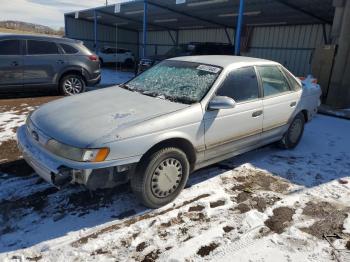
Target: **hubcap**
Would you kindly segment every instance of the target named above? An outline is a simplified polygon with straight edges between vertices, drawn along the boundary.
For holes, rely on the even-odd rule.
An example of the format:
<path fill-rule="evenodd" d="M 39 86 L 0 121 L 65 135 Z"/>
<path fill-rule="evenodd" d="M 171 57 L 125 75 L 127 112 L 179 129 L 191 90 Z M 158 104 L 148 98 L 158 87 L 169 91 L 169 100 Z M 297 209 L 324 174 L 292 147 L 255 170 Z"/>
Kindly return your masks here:
<path fill-rule="evenodd" d="M 151 186 L 153 194 L 157 197 L 162 198 L 166 197 L 173 193 L 178 187 L 182 179 L 183 173 L 182 166 L 180 162 L 176 159 L 172 158 L 168 158 L 160 163 L 153 173 L 151 182 Z"/>
<path fill-rule="evenodd" d="M 296 119 L 292 124 L 290 128 L 289 137 L 289 138 L 292 143 L 296 143 L 299 138 L 301 134 L 302 128 L 302 121 L 300 119 Z"/>
<path fill-rule="evenodd" d="M 82 90 L 83 85 L 82 84 L 81 80 L 73 77 L 66 80 L 65 81 L 63 87 L 64 85 L 64 89 L 67 94 L 72 95 L 80 93 Z"/>

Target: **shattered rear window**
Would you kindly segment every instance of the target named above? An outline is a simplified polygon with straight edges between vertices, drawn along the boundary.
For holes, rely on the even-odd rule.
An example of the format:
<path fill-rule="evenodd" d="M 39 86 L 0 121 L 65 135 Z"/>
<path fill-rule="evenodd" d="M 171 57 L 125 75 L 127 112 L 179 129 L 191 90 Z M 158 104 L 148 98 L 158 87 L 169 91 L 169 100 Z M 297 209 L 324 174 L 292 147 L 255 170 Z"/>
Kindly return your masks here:
<path fill-rule="evenodd" d="M 221 71 L 220 67 L 189 62 L 179 61 L 171 61 L 164 61 L 151 68 L 127 83 L 124 87 L 130 90 L 139 92 L 146 95 L 167 99 L 171 101 L 189 104 L 195 103 L 201 100 L 211 87 Z"/>

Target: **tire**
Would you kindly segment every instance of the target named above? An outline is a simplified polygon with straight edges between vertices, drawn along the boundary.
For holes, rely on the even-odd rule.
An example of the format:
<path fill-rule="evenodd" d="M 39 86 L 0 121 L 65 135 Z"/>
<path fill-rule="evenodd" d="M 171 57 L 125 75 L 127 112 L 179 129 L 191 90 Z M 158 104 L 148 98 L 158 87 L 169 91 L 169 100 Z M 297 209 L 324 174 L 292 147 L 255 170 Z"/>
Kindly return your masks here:
<path fill-rule="evenodd" d="M 296 147 L 300 141 L 301 138 L 303 134 L 304 129 L 305 121 L 304 115 L 300 112 L 293 120 L 284 136 L 283 137 L 278 143 L 279 147 L 286 149 L 292 149 Z"/>
<path fill-rule="evenodd" d="M 84 80 L 81 75 L 75 74 L 70 74 L 65 76 L 60 80 L 59 87 L 59 91 L 61 95 L 68 96 L 75 95 L 81 93 L 85 91 L 85 87 L 86 85 Z"/>
<path fill-rule="evenodd" d="M 185 186 L 190 172 L 190 165 L 186 155 L 183 151 L 177 148 L 169 147 L 160 150 L 154 153 L 141 162 L 135 173 L 131 178 L 131 186 L 132 190 L 140 202 L 144 205 L 150 208 L 158 208 L 171 202 L 178 196 Z"/>
<path fill-rule="evenodd" d="M 124 65 L 128 68 L 132 68 L 134 64 L 133 60 L 129 58 L 124 61 Z"/>

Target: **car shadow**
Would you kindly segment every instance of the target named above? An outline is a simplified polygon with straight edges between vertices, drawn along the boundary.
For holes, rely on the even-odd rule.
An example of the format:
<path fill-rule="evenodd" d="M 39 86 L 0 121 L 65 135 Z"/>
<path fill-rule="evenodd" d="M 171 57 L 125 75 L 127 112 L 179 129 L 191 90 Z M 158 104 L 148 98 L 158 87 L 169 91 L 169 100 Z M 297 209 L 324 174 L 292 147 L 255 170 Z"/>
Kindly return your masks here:
<path fill-rule="evenodd" d="M 0 252 L 7 252 L 29 247 L 50 240 L 64 236 L 71 232 L 102 225 L 110 222 L 114 223 L 150 212 L 158 212 L 146 208 L 139 204 L 132 193 L 129 184 L 110 189 L 99 190 L 93 193 L 77 186 L 70 186 L 59 191 L 40 179 L 37 175 L 29 174 L 23 177 L 18 173 L 14 175 L 0 175 Z M 291 183 L 306 188 L 316 187 L 341 178 L 350 176 L 350 141 L 344 140 L 342 134 L 350 129 L 349 121 L 322 116 L 318 116 L 315 120 L 306 126 L 305 133 L 299 145 L 294 150 L 282 150 L 273 145 L 267 146 L 202 169 L 191 175 L 186 187 L 188 189 L 218 176 L 226 171 L 232 171 L 244 164 L 248 164 L 253 168 L 265 170 L 274 176 L 286 179 Z M 11 169 L 1 166 L 1 172 L 11 173 Z M 15 165 L 23 162 L 13 163 Z"/>

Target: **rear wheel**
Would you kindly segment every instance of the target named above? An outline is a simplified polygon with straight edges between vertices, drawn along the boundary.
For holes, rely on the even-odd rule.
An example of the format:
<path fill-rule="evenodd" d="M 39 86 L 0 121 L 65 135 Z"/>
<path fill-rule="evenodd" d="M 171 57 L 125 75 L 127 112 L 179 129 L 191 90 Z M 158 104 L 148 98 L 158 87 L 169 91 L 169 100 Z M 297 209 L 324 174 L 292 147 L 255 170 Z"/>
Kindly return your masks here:
<path fill-rule="evenodd" d="M 74 74 L 70 74 L 65 76 L 61 79 L 59 86 L 59 90 L 62 95 L 68 96 L 75 95 L 81 93 L 85 90 L 85 83 L 83 79 L 80 75 Z"/>
<path fill-rule="evenodd" d="M 132 59 L 128 58 L 129 59 L 126 59 L 124 63 L 126 67 L 131 68 L 133 67 L 134 63 Z"/>
<path fill-rule="evenodd" d="M 299 113 L 293 120 L 284 136 L 279 142 L 279 146 L 286 149 L 291 149 L 295 148 L 298 144 L 302 136 L 304 130 L 305 120 L 303 113 Z"/>
<path fill-rule="evenodd" d="M 165 205 L 173 201 L 180 193 L 185 186 L 189 175 L 190 166 L 186 155 L 181 149 L 169 147 L 160 150 L 152 154 L 149 158 L 145 159 L 131 179 L 131 188 L 139 200 L 141 202 L 146 206 L 152 208 L 157 208 Z"/>

